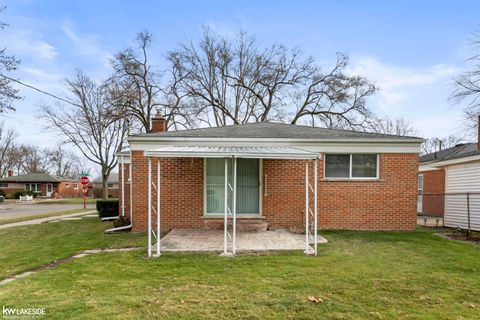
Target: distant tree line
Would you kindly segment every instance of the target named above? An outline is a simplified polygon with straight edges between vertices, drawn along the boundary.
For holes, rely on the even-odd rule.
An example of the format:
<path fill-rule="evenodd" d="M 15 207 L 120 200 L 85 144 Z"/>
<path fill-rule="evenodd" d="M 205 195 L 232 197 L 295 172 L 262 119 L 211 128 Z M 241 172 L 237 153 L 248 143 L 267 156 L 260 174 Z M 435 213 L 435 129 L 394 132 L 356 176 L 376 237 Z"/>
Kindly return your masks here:
<path fill-rule="evenodd" d="M 37 146 L 18 143 L 16 133 L 13 129 L 7 129 L 1 121 L 0 124 L 0 177 L 6 176 L 11 169 L 15 174 L 38 173 L 49 173 L 61 177 L 73 179 L 77 179 L 80 173 L 86 170 L 84 163 L 72 152 L 60 146 L 53 148 L 44 148 L 42 149 Z"/>

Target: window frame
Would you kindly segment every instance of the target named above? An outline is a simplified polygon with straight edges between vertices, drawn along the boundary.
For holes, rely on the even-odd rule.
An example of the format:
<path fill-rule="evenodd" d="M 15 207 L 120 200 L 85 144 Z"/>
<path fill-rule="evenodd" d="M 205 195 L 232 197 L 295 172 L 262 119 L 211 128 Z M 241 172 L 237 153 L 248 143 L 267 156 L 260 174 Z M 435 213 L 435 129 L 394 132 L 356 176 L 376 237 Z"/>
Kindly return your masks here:
<path fill-rule="evenodd" d="M 25 191 L 30 191 L 34 193 L 41 193 L 41 183 L 25 183 L 25 188 L 24 186 Z M 35 186 L 34 191 L 32 187 L 32 186 Z M 28 184 L 29 188 L 27 186 Z M 31 188 L 30 189 L 30 190 L 27 189 Z"/>
<path fill-rule="evenodd" d="M 251 218 L 264 216 L 263 215 L 263 159 L 258 158 L 259 164 L 259 186 L 258 190 L 259 194 L 259 208 L 258 213 L 248 213 L 236 214 L 237 217 L 251 217 Z M 203 158 L 203 218 L 215 218 L 224 217 L 224 213 L 207 213 L 207 190 L 206 186 L 207 180 L 207 158 Z"/>
<path fill-rule="evenodd" d="M 420 173 L 418 174 L 417 189 L 417 190 L 419 194 L 423 194 L 424 186 L 424 174 Z M 420 180 L 421 182 L 421 189 L 420 186 Z"/>
<path fill-rule="evenodd" d="M 380 179 L 380 153 L 344 153 L 338 152 L 340 153 L 328 153 L 324 154 L 323 169 L 323 176 L 324 180 L 342 181 L 342 180 L 346 181 L 355 180 L 370 180 L 374 181 Z M 352 177 L 353 165 L 353 155 L 376 155 L 376 177 Z M 349 177 L 326 177 L 326 160 L 329 155 L 349 155 Z"/>
<path fill-rule="evenodd" d="M 78 190 L 78 183 L 73 183 L 73 188 L 74 190 Z"/>

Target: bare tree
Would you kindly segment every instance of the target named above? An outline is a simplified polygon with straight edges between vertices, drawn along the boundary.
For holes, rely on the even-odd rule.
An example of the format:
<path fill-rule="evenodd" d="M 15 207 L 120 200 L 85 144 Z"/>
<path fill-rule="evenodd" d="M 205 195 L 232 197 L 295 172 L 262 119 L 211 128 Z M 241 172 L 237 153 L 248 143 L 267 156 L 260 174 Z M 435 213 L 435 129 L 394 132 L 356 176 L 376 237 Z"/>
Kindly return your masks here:
<path fill-rule="evenodd" d="M 9 169 L 13 169 L 15 165 L 16 160 L 15 159 L 15 151 L 16 145 L 15 141 L 17 134 L 13 129 L 7 129 L 2 121 L 0 123 L 0 177 L 4 177 L 7 173 Z"/>
<path fill-rule="evenodd" d="M 454 79 L 455 88 L 450 98 L 456 103 L 467 102 L 467 105 L 464 110 L 467 123 L 471 129 L 476 128 L 478 124 L 478 115 L 480 115 L 480 33 L 476 33 L 472 42 L 473 49 L 476 53 L 466 61 L 470 64 L 470 69 Z"/>
<path fill-rule="evenodd" d="M 181 77 L 178 87 L 191 111 L 197 113 L 197 118 L 211 126 L 275 120 L 293 123 L 306 122 L 314 125 L 318 122 L 325 126 L 333 128 L 339 127 L 362 128 L 371 114 L 365 103 L 367 98 L 375 92 L 376 88 L 363 77 L 347 74 L 348 57 L 342 54 L 337 54 L 337 60 L 333 68 L 326 72 L 316 65 L 313 57 L 305 57 L 297 48 L 290 50 L 281 45 L 274 45 L 262 50 L 254 38 L 242 31 L 232 40 L 217 35 L 206 29 L 199 43 L 189 42 L 182 45 L 176 50 L 169 53 L 169 60 Z"/>
<path fill-rule="evenodd" d="M 116 166 L 118 161 L 115 154 L 121 150 L 126 136 L 127 128 L 126 120 L 108 117 L 111 107 L 108 92 L 108 87 L 105 83 L 97 84 L 81 72 L 77 71 L 76 76 L 66 81 L 66 88 L 71 94 L 71 100 L 75 102 L 74 106 L 67 108 L 63 105 L 45 106 L 41 108 L 42 115 L 49 125 L 65 137 L 65 142 L 74 145 L 90 161 L 100 166 L 102 179 L 103 197 L 108 199 L 108 190 L 107 181 L 111 172 Z"/>
<path fill-rule="evenodd" d="M 78 156 L 76 156 L 73 152 L 65 150 L 62 146 L 59 146 L 54 149 L 45 149 L 44 152 L 45 158 L 47 159 L 50 172 L 57 176 L 62 177 L 73 179 L 77 178 L 81 172 L 82 168 L 82 164 Z"/>
<path fill-rule="evenodd" d="M 22 98 L 18 94 L 18 89 L 15 89 L 12 85 L 12 80 L 9 78 L 4 76 L 4 74 L 11 72 L 17 69 L 17 65 L 21 62 L 13 56 L 6 53 L 6 48 L 4 47 L 0 49 L 0 113 L 4 112 L 8 110 L 14 110 L 11 104 L 13 100 Z M 9 25 L 1 20 L 0 23 L 0 29 L 4 29 Z M 6 7 L 0 7 L 0 13 L 6 9 Z"/>
<path fill-rule="evenodd" d="M 403 136 L 414 136 L 420 134 L 414 127 L 411 122 L 404 118 L 391 119 L 385 116 L 386 117 L 374 117 L 369 123 L 367 127 L 367 131 L 372 132 L 384 134 L 398 135 Z"/>
<path fill-rule="evenodd" d="M 17 157 L 19 161 L 19 173 L 48 173 L 48 162 L 43 152 L 37 146 L 29 145 L 22 145 L 17 149 Z"/>
<path fill-rule="evenodd" d="M 433 137 L 426 139 L 422 145 L 422 149 L 421 153 L 426 154 L 440 151 L 449 148 L 453 147 L 461 143 L 464 139 L 465 138 L 453 135 L 452 135 L 445 137 L 441 138 L 437 137 Z"/>
<path fill-rule="evenodd" d="M 175 69 L 169 74 L 171 77 L 171 84 L 165 88 L 160 87 L 160 74 L 150 62 L 149 49 L 152 39 L 151 34 L 145 30 L 137 34 L 136 41 L 137 47 L 123 50 L 116 55 L 112 62 L 114 73 L 110 82 L 110 95 L 115 107 L 115 113 L 120 117 L 128 117 L 134 120 L 132 124 L 139 124 L 140 130 L 144 132 L 151 132 L 150 118 L 155 114 L 155 110 L 159 109 L 166 118 L 168 126 L 182 127 L 186 128 L 191 127 L 191 120 L 187 112 L 180 112 L 179 109 L 184 106 L 180 105 L 181 97 L 177 90 L 178 74 Z"/>

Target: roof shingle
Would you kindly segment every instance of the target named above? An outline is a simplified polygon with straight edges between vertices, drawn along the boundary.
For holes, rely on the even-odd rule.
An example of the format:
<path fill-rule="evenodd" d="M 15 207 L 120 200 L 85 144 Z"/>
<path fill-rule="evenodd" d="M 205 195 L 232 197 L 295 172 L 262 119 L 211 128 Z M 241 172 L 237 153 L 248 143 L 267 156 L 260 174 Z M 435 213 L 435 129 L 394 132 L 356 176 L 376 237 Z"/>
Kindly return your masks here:
<path fill-rule="evenodd" d="M 453 147 L 441 150 L 440 151 L 427 154 L 424 155 L 419 158 L 420 163 L 424 163 L 428 162 L 448 160 L 456 159 L 480 154 L 480 150 L 478 150 L 478 143 L 466 143 L 464 144 L 460 144 Z"/>
<path fill-rule="evenodd" d="M 196 138 L 224 138 L 277 139 L 320 139 L 331 140 L 354 139 L 359 139 L 406 140 L 414 140 L 419 142 L 423 139 L 416 137 L 393 135 L 345 130 L 339 130 L 299 125 L 269 122 L 258 122 L 253 123 L 223 126 L 222 127 L 202 128 L 186 130 L 158 132 L 158 133 L 141 134 L 132 136 L 133 137 Z"/>

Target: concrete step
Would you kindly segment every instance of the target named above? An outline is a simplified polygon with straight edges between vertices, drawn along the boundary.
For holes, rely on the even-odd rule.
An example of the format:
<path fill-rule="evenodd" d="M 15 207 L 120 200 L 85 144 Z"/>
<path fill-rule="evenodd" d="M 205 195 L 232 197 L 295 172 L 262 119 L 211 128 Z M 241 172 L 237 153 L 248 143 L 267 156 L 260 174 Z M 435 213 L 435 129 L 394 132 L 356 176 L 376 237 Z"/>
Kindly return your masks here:
<path fill-rule="evenodd" d="M 267 231 L 268 229 L 268 223 L 264 220 L 266 219 L 240 219 L 242 218 L 238 219 L 237 220 L 236 226 L 237 232 L 260 232 Z M 229 223 L 229 227 L 231 230 L 232 226 L 232 222 L 230 219 Z"/>

